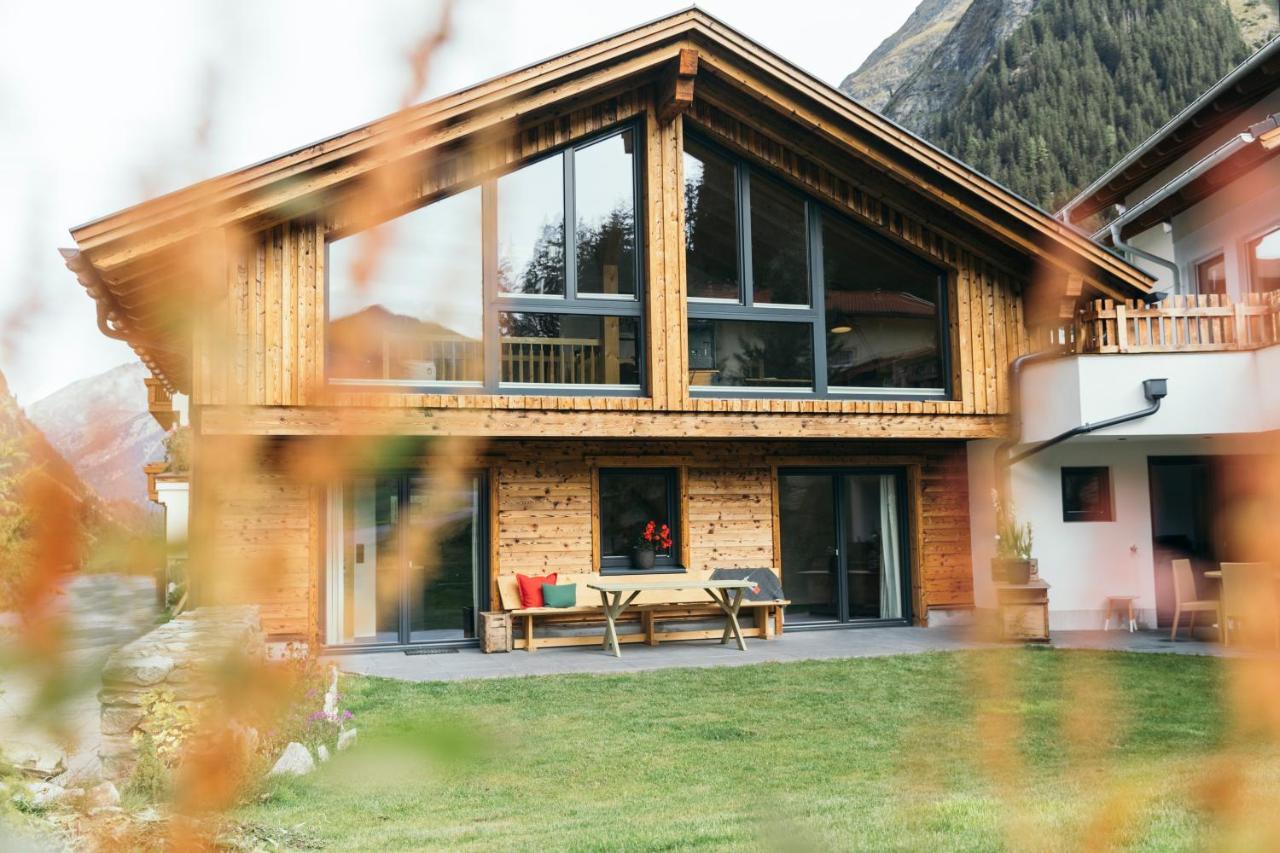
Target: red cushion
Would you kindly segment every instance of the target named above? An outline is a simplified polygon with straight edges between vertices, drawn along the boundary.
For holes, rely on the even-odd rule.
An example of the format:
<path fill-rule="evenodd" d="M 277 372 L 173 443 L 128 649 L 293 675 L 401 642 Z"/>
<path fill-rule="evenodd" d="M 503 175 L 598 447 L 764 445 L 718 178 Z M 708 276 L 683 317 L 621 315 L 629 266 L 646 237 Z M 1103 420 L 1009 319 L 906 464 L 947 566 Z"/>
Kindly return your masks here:
<path fill-rule="evenodd" d="M 522 608 L 536 608 L 545 606 L 541 586 L 545 583 L 553 585 L 557 584 L 557 573 L 551 573 L 543 577 L 535 577 L 522 574 L 517 574 L 518 589 Z"/>

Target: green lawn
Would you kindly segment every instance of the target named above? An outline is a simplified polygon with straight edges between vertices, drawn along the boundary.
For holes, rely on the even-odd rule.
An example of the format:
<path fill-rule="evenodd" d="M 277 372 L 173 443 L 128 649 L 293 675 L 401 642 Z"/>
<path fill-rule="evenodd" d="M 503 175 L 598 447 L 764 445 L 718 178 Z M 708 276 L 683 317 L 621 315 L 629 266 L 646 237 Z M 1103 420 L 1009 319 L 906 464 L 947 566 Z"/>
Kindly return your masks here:
<path fill-rule="evenodd" d="M 1188 849 L 1213 843 L 1214 822 L 1197 808 L 1193 787 L 1207 755 L 1224 746 L 1222 662 L 1198 657 L 1020 649 L 601 676 L 561 676 L 426 685 L 350 677 L 344 698 L 356 715 L 362 743 L 309 777 L 278 784 L 237 816 L 247 832 L 292 846 L 392 850 L 450 846 L 483 849 L 990 849 L 1008 847 L 1078 849 L 1089 832 L 1108 825 L 1100 816 L 1122 814 L 1123 833 L 1109 838 L 1131 849 Z M 1003 743 L 1013 748 L 985 752 L 982 745 Z"/>

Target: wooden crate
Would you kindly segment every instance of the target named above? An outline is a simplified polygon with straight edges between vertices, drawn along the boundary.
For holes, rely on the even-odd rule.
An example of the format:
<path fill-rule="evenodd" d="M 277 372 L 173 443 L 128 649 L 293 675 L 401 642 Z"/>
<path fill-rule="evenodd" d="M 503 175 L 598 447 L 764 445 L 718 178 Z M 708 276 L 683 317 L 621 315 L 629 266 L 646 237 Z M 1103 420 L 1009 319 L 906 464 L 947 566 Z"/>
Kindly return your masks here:
<path fill-rule="evenodd" d="M 510 615 L 504 612 L 481 612 L 480 617 L 480 642 L 481 650 L 486 653 L 509 652 L 512 648 L 512 623 Z"/>

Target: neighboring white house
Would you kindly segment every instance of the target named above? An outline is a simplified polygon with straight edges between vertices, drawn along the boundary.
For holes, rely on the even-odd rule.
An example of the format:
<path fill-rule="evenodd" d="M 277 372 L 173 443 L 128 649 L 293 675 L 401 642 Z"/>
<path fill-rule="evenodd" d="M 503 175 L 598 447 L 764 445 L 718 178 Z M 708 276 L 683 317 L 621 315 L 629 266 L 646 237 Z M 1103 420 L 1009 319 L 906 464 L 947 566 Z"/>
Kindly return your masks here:
<path fill-rule="evenodd" d="M 1107 595 L 1137 595 L 1140 623 L 1165 625 L 1171 617 L 1173 596 L 1168 563 L 1174 556 L 1190 556 L 1198 574 L 1222 561 L 1257 559 L 1231 530 L 1232 508 L 1248 498 L 1260 455 L 1275 453 L 1280 424 L 1280 348 L 1276 345 L 1280 283 L 1280 43 L 1272 41 L 1106 172 L 1061 211 L 1059 217 L 1076 225 L 1099 212 L 1119 215 L 1094 235 L 1158 277 L 1158 289 L 1172 297 L 1150 306 L 1093 306 L 1063 330 L 1058 340 L 1068 345 L 1067 356 L 1026 363 L 1020 375 L 1022 430 L 1015 454 L 1077 427 L 1150 408 L 1143 380 L 1167 379 L 1167 394 L 1156 413 L 1068 439 L 1011 466 L 1011 492 L 1021 520 L 1032 522 L 1040 576 L 1050 584 L 1050 626 L 1057 629 L 1101 628 Z M 990 501 L 998 442 L 984 441 L 968 445 L 976 604 L 992 607 L 995 590 L 987 567 L 994 552 L 994 512 Z M 1215 597 L 1214 583 L 1199 576 L 1200 594 Z"/>
<path fill-rule="evenodd" d="M 161 506 L 164 514 L 166 572 L 169 582 L 181 581 L 185 576 L 184 569 L 188 554 L 189 478 L 185 459 L 178 464 L 178 470 L 174 470 L 174 460 L 168 459 L 162 462 L 150 463 L 143 466 L 143 473 L 147 478 L 148 498 Z M 186 416 L 186 398 L 180 395 L 176 398 L 168 393 L 157 379 L 147 378 L 148 410 L 161 426 L 172 435 L 174 430 L 181 429 Z"/>

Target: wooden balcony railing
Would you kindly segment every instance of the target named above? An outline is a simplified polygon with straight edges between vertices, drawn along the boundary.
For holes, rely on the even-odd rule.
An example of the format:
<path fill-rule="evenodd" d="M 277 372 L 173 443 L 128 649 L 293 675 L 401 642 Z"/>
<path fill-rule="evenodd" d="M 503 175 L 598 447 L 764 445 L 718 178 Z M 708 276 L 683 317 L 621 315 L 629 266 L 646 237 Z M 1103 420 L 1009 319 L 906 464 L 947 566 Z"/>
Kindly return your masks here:
<path fill-rule="evenodd" d="M 1158 303 L 1146 305 L 1139 301 L 1094 300 L 1078 312 L 1072 323 L 1037 329 L 1033 334 L 1035 348 L 1064 347 L 1073 353 L 1148 353 L 1250 350 L 1280 343 L 1280 293 L 1254 294 L 1235 302 L 1223 295 L 1172 296 Z"/>

